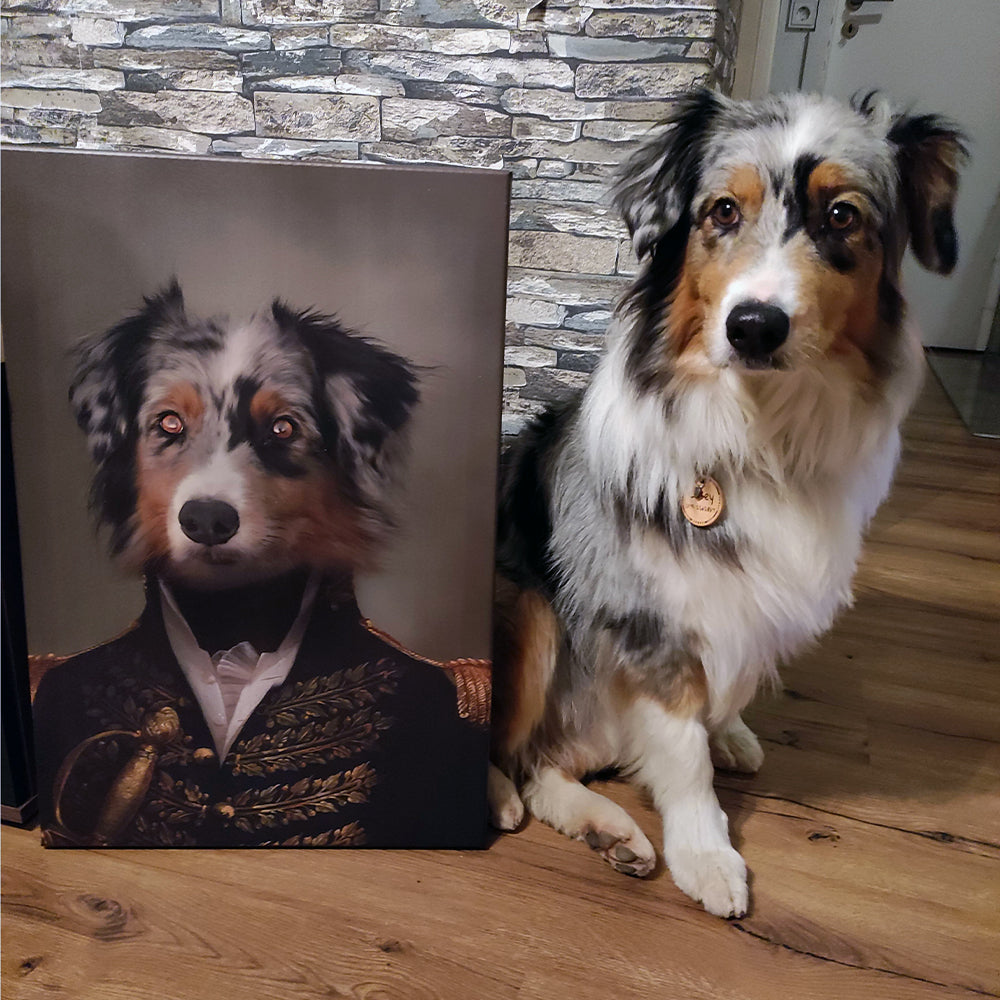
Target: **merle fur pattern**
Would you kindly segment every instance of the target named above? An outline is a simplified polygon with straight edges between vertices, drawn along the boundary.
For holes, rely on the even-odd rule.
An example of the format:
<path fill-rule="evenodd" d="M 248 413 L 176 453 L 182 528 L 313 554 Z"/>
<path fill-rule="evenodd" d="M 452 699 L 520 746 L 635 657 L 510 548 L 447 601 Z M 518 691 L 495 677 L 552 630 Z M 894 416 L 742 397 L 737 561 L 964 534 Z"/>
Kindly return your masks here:
<path fill-rule="evenodd" d="M 136 456 L 151 387 L 180 379 L 194 384 L 219 430 L 221 451 L 240 452 L 265 474 L 296 480 L 318 469 L 334 474 L 347 499 L 361 510 L 374 541 L 391 527 L 388 492 L 411 412 L 418 401 L 417 371 L 409 361 L 343 327 L 335 317 L 310 310 L 296 310 L 277 298 L 267 311 L 242 322 L 223 317 L 203 319 L 189 315 L 176 278 L 159 292 L 145 298 L 142 308 L 101 335 L 82 341 L 75 353 L 75 372 L 69 395 L 80 428 L 85 432 L 96 469 L 90 499 L 99 521 L 109 527 L 112 554 L 124 553 L 135 539 L 138 496 Z M 250 401 L 261 387 L 278 387 L 298 406 L 309 444 L 295 459 L 255 426 L 249 414 Z M 158 450 L 181 447 L 181 440 L 164 438 Z"/>
<path fill-rule="evenodd" d="M 708 531 L 692 526 L 670 501 L 667 482 L 652 505 L 633 494 L 631 475 L 616 483 L 596 484 L 578 445 L 581 412 L 587 405 L 586 391 L 577 397 L 540 415 L 507 451 L 502 461 L 498 564 L 500 572 L 521 586 L 541 587 L 557 606 L 571 646 L 591 650 L 596 636 L 609 633 L 616 647 L 634 654 L 637 646 L 661 656 L 663 649 L 651 638 L 670 633 L 655 613 L 643 609 L 642 588 L 622 587 L 613 608 L 569 583 L 578 574 L 569 567 L 586 558 L 595 574 L 602 563 L 591 548 L 615 549 L 614 539 L 597 542 L 602 535 L 627 533 L 634 527 L 657 531 L 677 554 L 694 547 L 735 568 L 744 542 L 726 520 Z M 655 397 L 662 412 L 664 434 L 676 433 L 670 418 L 674 400 L 668 388 L 671 350 L 664 331 L 665 312 L 683 261 L 695 209 L 693 202 L 705 166 L 746 133 L 790 128 L 802 106 L 794 100 L 774 99 L 754 107 L 724 100 L 709 91 L 697 91 L 680 100 L 662 135 L 646 143 L 622 168 L 614 199 L 629 226 L 636 254 L 645 264 L 618 309 L 625 326 L 626 390 Z M 880 285 L 880 309 L 889 326 L 897 328 L 904 318 L 898 268 L 908 234 L 924 265 L 947 274 L 957 260 L 957 241 L 950 204 L 934 209 L 929 233 L 917 220 L 921 211 L 920 158 L 936 140 L 951 143 L 964 155 L 964 138 L 954 124 L 934 115 L 893 114 L 887 128 L 875 121 L 888 113 L 873 92 L 856 101 L 848 119 L 856 135 L 831 130 L 824 143 L 786 163 L 779 152 L 769 170 L 769 181 L 786 209 L 786 240 L 806 226 L 808 177 L 823 157 L 843 153 L 866 175 L 874 203 L 883 213 L 879 234 L 887 261 Z M 578 545 L 567 551 L 556 550 L 551 527 L 561 508 L 579 518 Z M 838 249 L 820 226 L 810 232 L 821 256 L 840 272 L 852 268 L 849 253 Z M 588 673 L 590 668 L 576 657 L 565 661 Z M 557 475 L 562 498 L 553 497 Z M 637 631 L 647 637 L 641 644 L 634 641 Z"/>
<path fill-rule="evenodd" d="M 872 94 L 849 106 L 804 94 L 743 104 L 701 90 L 682 99 L 663 130 L 645 142 L 622 169 L 615 195 L 642 266 L 608 330 L 608 347 L 588 387 L 566 407 L 545 414 L 511 446 L 502 463 L 498 564 L 502 592 L 541 594 L 559 627 L 554 662 L 521 664 L 520 685 L 543 684 L 545 706 L 517 741 L 496 744 L 495 759 L 537 816 L 599 850 L 614 867 L 639 875 L 652 869 L 652 847 L 624 812 L 572 780 L 614 766 L 639 777 L 665 816 L 665 858 L 678 885 L 716 914 L 738 915 L 746 910 L 745 866 L 728 843 L 724 820 L 705 774 L 709 743 L 749 769 L 759 765 L 760 748 L 737 714 L 781 662 L 821 634 L 851 598 L 851 581 L 864 529 L 888 490 L 899 451 L 898 428 L 921 382 L 920 343 L 905 319 L 898 272 L 908 240 L 923 266 L 945 274 L 955 265 L 957 241 L 951 214 L 965 144 L 956 126 L 935 116 L 902 114 Z M 728 278 L 716 313 L 700 322 L 698 355 L 681 357 L 671 311 L 695 236 L 712 246 L 706 222 L 714 196 L 745 163 L 761 178 L 763 205 L 747 235 L 760 243 Z M 856 340 L 856 364 L 843 365 L 811 318 L 802 297 L 822 282 L 861 280 L 860 258 L 880 261 L 873 326 Z M 741 365 L 727 342 L 725 315 L 744 298 L 775 302 L 793 319 L 790 334 L 766 372 Z M 865 205 L 865 228 L 853 242 L 833 230 L 826 206 L 810 204 L 810 177 L 821 162 L 836 164 Z M 680 500 L 702 474 L 715 477 L 727 498 L 725 515 L 709 528 L 694 527 L 681 514 Z M 491 776 L 494 816 L 507 828 L 520 816 L 513 787 L 498 771 Z M 526 710 L 516 701 L 494 707 L 499 720 Z M 674 709 L 681 691 L 695 692 L 694 708 Z M 808 268 L 813 285 L 794 280 L 794 267 Z"/>

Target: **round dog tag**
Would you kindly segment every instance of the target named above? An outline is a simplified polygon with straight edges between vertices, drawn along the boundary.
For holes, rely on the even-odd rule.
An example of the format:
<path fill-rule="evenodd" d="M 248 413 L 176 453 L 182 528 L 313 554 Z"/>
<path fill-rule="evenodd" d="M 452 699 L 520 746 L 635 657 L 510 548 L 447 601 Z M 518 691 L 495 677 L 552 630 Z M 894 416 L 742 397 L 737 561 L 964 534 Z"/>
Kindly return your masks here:
<path fill-rule="evenodd" d="M 720 486 L 711 476 L 703 476 L 696 481 L 693 490 L 681 498 L 681 509 L 684 516 L 690 523 L 698 527 L 709 527 L 720 519 L 724 506 L 724 497 Z"/>

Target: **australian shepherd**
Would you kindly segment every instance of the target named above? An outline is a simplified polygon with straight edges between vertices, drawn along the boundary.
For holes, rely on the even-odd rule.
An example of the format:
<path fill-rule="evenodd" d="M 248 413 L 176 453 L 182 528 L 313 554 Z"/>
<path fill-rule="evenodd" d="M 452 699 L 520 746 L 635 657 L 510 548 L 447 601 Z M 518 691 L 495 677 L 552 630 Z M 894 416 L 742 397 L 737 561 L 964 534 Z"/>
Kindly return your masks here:
<path fill-rule="evenodd" d="M 965 149 L 958 129 L 936 116 L 900 114 L 873 95 L 850 106 L 804 94 L 743 104 L 703 91 L 681 99 L 669 121 L 625 163 L 616 192 L 641 267 L 608 332 L 608 349 L 583 396 L 542 416 L 509 451 L 504 460 L 499 539 L 499 606 L 495 677 L 495 749 L 490 791 L 495 824 L 516 827 L 526 807 L 534 816 L 588 845 L 621 873 L 646 876 L 656 863 L 652 843 L 626 811 L 582 782 L 587 775 L 614 767 L 648 789 L 663 820 L 663 856 L 677 886 L 715 915 L 740 916 L 748 909 L 746 866 L 730 844 L 726 819 L 713 790 L 713 764 L 750 773 L 761 767 L 762 747 L 739 715 L 762 682 L 775 679 L 778 664 L 824 632 L 848 603 L 864 530 L 889 489 L 900 448 L 899 427 L 920 385 L 923 363 L 919 337 L 906 322 L 899 267 L 907 242 L 925 268 L 947 274 L 957 261 L 952 208 Z"/>

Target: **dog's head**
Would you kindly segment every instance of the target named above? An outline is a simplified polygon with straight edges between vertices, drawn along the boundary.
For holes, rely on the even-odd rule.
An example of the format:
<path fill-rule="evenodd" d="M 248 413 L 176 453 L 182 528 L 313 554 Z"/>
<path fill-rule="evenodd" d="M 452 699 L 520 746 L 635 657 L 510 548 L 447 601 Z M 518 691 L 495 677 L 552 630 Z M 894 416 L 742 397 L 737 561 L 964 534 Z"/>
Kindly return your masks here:
<path fill-rule="evenodd" d="M 97 467 L 92 498 L 100 519 L 111 527 L 111 547 L 129 568 L 151 570 L 197 587 L 220 588 L 265 579 L 296 567 L 345 570 L 366 566 L 390 525 L 386 496 L 402 449 L 403 432 L 418 395 L 414 370 L 404 359 L 342 328 L 331 316 L 295 311 L 276 299 L 268 312 L 241 323 L 224 319 L 202 320 L 188 316 L 177 281 L 148 299 L 140 311 L 80 347 L 70 397 Z"/>
<path fill-rule="evenodd" d="M 890 357 L 902 317 L 898 270 L 907 241 L 925 268 L 947 274 L 957 262 L 957 245 L 953 217 L 959 169 L 967 152 L 957 127 L 935 116 L 898 114 L 872 95 L 850 107 L 830 99 L 800 95 L 742 104 L 702 90 L 681 100 L 664 130 L 645 143 L 624 166 L 616 200 L 629 226 L 636 255 L 645 265 L 627 302 L 641 314 L 645 324 L 629 357 L 637 375 L 655 380 L 666 364 L 684 363 L 696 370 L 726 367 L 764 371 L 799 368 L 837 355 L 866 374 L 877 373 Z M 672 360 L 663 359 L 664 342 Z"/>

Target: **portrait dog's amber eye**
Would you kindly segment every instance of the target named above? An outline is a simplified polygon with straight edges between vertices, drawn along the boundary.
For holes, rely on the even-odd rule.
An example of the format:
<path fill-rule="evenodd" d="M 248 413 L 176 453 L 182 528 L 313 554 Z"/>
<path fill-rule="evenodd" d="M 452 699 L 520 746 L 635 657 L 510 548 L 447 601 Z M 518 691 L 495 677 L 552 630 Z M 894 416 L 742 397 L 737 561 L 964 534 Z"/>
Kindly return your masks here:
<path fill-rule="evenodd" d="M 164 433 L 170 436 L 176 436 L 180 434 L 184 431 L 184 423 L 180 416 L 176 413 L 171 411 L 163 414 L 159 417 L 157 424 L 158 428 Z"/>
<path fill-rule="evenodd" d="M 286 440 L 290 439 L 295 435 L 296 427 L 293 421 L 287 417 L 279 417 L 274 420 L 271 428 L 273 436 L 281 440 Z"/>
<path fill-rule="evenodd" d="M 715 224 L 723 228 L 732 228 L 738 224 L 741 218 L 739 207 L 733 199 L 729 198 L 721 198 L 716 202 L 711 211 L 711 217 Z"/>
<path fill-rule="evenodd" d="M 855 206 L 847 202 L 837 202 L 830 207 L 827 218 L 831 229 L 841 232 L 847 232 L 855 230 L 860 222 L 860 214 Z"/>

